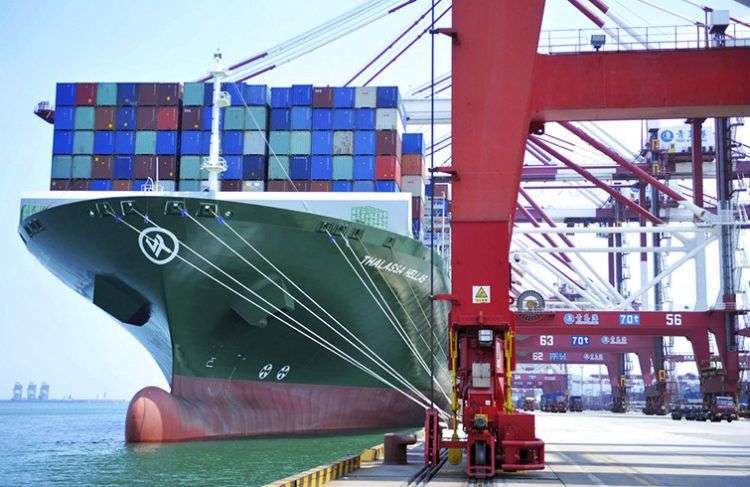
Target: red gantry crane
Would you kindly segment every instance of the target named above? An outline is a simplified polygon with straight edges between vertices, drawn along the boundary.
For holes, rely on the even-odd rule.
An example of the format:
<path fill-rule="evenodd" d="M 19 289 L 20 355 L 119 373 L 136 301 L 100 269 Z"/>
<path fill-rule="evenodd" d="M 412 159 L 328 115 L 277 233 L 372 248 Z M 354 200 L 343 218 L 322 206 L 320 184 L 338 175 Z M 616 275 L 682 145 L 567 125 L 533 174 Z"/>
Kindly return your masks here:
<path fill-rule="evenodd" d="M 452 42 L 452 166 L 439 169 L 452 177 L 453 204 L 452 223 L 452 294 L 434 296 L 452 303 L 449 319 L 450 366 L 454 376 L 453 429 L 460 421 L 466 438 L 444 439 L 437 412 L 428 409 L 425 428 L 425 463 L 437 466 L 442 448 L 466 450 L 466 475 L 479 478 L 494 476 L 497 471 L 544 469 L 544 444 L 535 434 L 534 416 L 515 412 L 510 397 L 511 373 L 515 366 L 514 341 L 516 318 L 509 308 L 510 276 L 509 253 L 524 152 L 529 138 L 535 145 L 550 149 L 536 136 L 543 134 L 546 121 L 610 120 L 747 116 L 750 112 L 750 48 L 734 47 L 575 53 L 545 55 L 536 53 L 545 0 L 474 0 L 454 3 L 452 28 L 436 29 L 435 33 L 448 35 Z M 730 307 L 715 312 L 728 331 L 735 312 Z M 556 334 L 571 333 L 571 328 L 553 318 Z"/>

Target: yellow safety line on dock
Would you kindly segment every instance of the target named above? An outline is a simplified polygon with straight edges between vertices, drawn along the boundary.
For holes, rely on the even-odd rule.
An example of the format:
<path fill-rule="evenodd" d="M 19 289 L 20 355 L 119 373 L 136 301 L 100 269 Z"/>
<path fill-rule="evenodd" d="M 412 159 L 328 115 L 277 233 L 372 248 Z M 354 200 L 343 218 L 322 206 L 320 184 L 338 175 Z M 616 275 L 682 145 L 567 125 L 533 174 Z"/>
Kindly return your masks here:
<path fill-rule="evenodd" d="M 382 444 L 364 450 L 358 455 L 350 456 L 327 465 L 322 465 L 306 471 L 268 484 L 263 487 L 319 487 L 325 484 L 342 477 L 360 468 L 361 462 L 371 462 L 379 460 L 383 458 L 384 450 L 384 445 Z"/>

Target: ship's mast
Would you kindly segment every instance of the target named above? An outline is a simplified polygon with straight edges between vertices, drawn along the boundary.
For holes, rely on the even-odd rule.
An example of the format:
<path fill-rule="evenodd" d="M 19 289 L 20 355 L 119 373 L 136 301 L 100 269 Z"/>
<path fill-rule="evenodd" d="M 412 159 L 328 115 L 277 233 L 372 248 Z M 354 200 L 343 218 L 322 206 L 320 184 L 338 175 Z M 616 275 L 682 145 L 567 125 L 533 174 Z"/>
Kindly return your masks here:
<path fill-rule="evenodd" d="M 203 160 L 203 162 L 200 168 L 208 172 L 208 189 L 212 192 L 220 191 L 219 175 L 227 169 L 226 161 L 220 155 L 220 134 L 219 130 L 220 114 L 220 109 L 230 105 L 231 103 L 230 95 L 226 92 L 221 92 L 221 80 L 227 76 L 227 72 L 223 67 L 221 54 L 218 50 L 214 55 L 214 65 L 211 71 L 213 79 L 212 109 L 211 116 L 211 130 L 209 156 Z"/>

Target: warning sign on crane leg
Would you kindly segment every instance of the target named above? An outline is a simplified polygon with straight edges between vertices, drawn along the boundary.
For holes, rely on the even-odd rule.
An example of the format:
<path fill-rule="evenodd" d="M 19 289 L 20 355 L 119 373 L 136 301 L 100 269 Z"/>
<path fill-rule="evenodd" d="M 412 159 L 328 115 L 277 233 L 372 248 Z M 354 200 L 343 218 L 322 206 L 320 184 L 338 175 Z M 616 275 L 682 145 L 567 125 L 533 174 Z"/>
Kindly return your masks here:
<path fill-rule="evenodd" d="M 488 285 L 479 285 L 475 286 L 472 286 L 472 304 L 486 304 L 490 303 L 491 299 L 491 287 Z"/>

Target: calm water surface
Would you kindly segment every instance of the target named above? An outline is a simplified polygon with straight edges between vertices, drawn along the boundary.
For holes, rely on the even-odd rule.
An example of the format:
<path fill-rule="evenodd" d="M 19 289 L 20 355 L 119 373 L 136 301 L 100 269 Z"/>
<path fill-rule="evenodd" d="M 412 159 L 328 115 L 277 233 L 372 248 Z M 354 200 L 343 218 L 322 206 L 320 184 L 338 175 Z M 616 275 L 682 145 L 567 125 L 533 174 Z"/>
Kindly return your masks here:
<path fill-rule="evenodd" d="M 197 442 L 154 445 L 128 445 L 124 443 L 124 421 L 127 403 L 112 402 L 44 403 L 0 402 L 0 486 L 35 485 L 166 485 L 259 486 L 272 481 L 342 457 L 381 442 L 383 431 L 341 436 L 322 436 L 286 439 L 274 438 Z"/>

